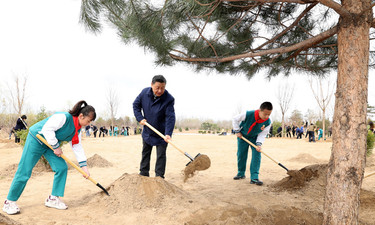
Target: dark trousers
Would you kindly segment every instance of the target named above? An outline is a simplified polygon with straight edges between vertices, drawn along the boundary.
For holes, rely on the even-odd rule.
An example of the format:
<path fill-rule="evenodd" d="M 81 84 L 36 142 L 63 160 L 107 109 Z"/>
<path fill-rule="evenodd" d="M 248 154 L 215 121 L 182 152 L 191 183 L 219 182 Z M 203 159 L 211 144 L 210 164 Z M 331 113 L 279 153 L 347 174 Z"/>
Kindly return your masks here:
<path fill-rule="evenodd" d="M 159 145 L 157 146 L 156 147 L 157 153 L 157 157 L 155 167 L 155 176 L 160 176 L 160 177 L 164 178 L 165 171 L 166 165 L 166 151 L 167 145 Z M 148 144 L 144 141 L 143 140 L 142 159 L 140 165 L 140 174 L 144 176 L 149 176 L 150 165 L 150 161 L 152 149 L 153 146 Z"/>
<path fill-rule="evenodd" d="M 315 142 L 315 136 L 314 131 L 308 131 L 309 137 L 309 142 L 313 142 L 311 141 Z"/>

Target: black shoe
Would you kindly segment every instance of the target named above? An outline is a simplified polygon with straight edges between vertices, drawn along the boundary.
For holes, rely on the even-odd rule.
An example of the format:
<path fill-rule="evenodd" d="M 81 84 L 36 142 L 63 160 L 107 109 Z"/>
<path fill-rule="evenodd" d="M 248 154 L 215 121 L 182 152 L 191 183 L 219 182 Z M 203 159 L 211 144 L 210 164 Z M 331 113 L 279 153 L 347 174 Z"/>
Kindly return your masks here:
<path fill-rule="evenodd" d="M 144 173 L 140 172 L 139 175 L 149 177 L 149 174 Z"/>
<path fill-rule="evenodd" d="M 263 185 L 263 182 L 258 179 L 251 179 L 250 184 L 255 184 L 260 186 Z"/>
<path fill-rule="evenodd" d="M 237 176 L 239 175 L 236 176 L 232 179 L 237 180 L 244 179 L 247 177 L 243 176 Z"/>
<path fill-rule="evenodd" d="M 157 175 L 154 177 L 159 177 L 163 179 L 165 179 L 165 177 L 161 175 Z"/>

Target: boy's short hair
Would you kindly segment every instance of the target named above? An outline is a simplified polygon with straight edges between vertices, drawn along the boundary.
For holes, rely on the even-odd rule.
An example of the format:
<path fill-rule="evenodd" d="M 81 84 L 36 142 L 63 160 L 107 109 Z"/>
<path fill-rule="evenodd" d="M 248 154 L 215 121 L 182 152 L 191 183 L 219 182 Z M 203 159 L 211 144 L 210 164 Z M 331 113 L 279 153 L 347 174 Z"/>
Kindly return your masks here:
<path fill-rule="evenodd" d="M 263 102 L 260 106 L 260 110 L 263 111 L 265 109 L 269 110 L 273 110 L 273 107 L 271 102 Z"/>

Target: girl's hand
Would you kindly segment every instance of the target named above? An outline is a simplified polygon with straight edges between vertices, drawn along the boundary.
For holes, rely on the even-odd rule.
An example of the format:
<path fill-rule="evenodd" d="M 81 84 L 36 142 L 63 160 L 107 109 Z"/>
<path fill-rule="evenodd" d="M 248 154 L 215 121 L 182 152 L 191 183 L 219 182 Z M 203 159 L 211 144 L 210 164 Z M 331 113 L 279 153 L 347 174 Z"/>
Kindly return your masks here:
<path fill-rule="evenodd" d="M 83 177 L 87 179 L 88 178 L 90 177 L 90 174 L 88 170 L 87 166 L 84 166 L 80 168 L 87 174 L 87 176 L 83 175 Z"/>
<path fill-rule="evenodd" d="M 59 157 L 61 157 L 62 153 L 63 153 L 61 148 L 59 147 L 55 149 L 54 150 L 54 154 Z"/>

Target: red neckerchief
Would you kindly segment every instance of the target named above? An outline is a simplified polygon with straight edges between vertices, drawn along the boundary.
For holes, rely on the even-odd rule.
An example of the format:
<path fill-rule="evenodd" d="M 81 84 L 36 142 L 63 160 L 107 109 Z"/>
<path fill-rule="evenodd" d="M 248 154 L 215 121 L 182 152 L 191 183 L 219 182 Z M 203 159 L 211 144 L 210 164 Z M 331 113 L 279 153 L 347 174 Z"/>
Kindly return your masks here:
<path fill-rule="evenodd" d="M 268 120 L 268 117 L 266 120 L 262 120 L 259 116 L 259 110 L 256 110 L 254 114 L 255 118 L 255 122 L 251 125 L 247 133 L 248 134 L 249 134 L 254 126 L 258 123 L 262 123 Z"/>
<path fill-rule="evenodd" d="M 81 128 L 81 125 L 80 127 L 78 117 L 73 116 L 73 120 L 75 128 L 75 133 L 72 139 L 72 145 L 78 144 L 79 143 L 78 132 Z"/>

